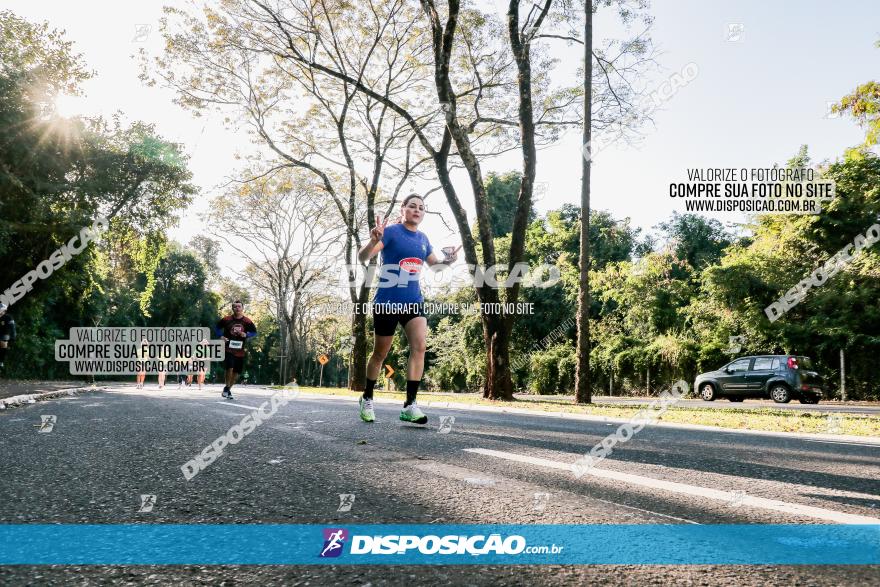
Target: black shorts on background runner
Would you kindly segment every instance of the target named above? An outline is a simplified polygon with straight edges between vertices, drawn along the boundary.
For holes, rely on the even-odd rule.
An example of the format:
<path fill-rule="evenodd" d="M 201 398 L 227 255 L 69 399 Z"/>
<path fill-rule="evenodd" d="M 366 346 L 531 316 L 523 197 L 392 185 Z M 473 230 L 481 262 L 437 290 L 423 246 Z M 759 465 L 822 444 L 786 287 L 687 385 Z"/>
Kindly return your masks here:
<path fill-rule="evenodd" d="M 418 317 L 425 317 L 423 303 L 393 304 L 380 303 L 373 306 L 373 318 L 375 334 L 379 336 L 393 336 L 395 332 L 397 325 L 405 326 L 411 319 Z"/>
<path fill-rule="evenodd" d="M 227 353 L 224 360 L 224 365 L 225 369 L 232 369 L 235 373 L 239 374 L 243 373 L 244 357 L 240 357 L 232 355 Z"/>

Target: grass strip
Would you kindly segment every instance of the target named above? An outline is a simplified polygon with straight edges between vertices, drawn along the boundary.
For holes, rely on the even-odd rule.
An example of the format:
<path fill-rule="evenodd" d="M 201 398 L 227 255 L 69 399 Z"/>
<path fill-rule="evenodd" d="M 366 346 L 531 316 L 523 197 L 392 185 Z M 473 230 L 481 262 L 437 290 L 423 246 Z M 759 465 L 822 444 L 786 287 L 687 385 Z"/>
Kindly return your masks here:
<path fill-rule="evenodd" d="M 849 435 L 880 437 L 880 417 L 872 415 L 818 412 L 803 410 L 775 410 L 771 408 L 750 409 L 734 408 L 683 408 L 671 407 L 656 421 L 670 423 L 680 423 L 749 430 Z M 487 400 L 477 394 L 420 392 L 419 396 L 423 405 L 430 401 L 462 403 L 466 404 L 580 414 L 625 419 L 632 418 L 637 412 L 650 404 L 652 400 L 647 398 L 641 404 L 619 405 L 596 404 L 584 405 L 534 399 L 507 402 Z M 352 397 L 357 397 L 361 393 L 342 388 L 300 386 L 301 392 Z M 399 400 L 402 404 L 405 393 L 383 392 L 376 390 L 376 397 Z M 272 389 L 282 389 L 280 385 Z"/>

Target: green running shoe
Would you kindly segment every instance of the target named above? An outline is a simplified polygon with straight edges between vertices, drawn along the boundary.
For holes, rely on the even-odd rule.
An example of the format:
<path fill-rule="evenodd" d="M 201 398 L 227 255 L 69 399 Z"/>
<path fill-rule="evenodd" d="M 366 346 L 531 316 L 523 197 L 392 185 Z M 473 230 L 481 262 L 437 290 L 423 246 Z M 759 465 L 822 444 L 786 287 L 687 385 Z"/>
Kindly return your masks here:
<path fill-rule="evenodd" d="M 360 418 L 365 422 L 375 422 L 375 416 L 373 406 L 373 402 L 371 399 L 367 399 L 361 396 L 359 400 L 360 412 Z"/>
<path fill-rule="evenodd" d="M 427 416 L 420 410 L 415 402 L 401 410 L 399 420 L 419 424 L 426 424 L 428 420 Z"/>

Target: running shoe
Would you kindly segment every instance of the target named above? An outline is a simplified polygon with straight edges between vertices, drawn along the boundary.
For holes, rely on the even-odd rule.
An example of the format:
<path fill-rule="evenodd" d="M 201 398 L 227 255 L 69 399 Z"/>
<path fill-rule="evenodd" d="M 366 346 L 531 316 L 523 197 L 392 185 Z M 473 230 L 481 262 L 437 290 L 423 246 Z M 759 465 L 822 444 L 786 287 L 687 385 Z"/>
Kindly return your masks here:
<path fill-rule="evenodd" d="M 361 396 L 359 400 L 360 412 L 360 418 L 365 422 L 375 422 L 375 416 L 373 406 L 373 399 L 367 399 Z"/>
<path fill-rule="evenodd" d="M 223 398 L 230 398 L 231 396 L 231 391 L 230 391 L 228 386 L 224 386 L 221 396 L 222 395 Z"/>
<path fill-rule="evenodd" d="M 427 416 L 420 410 L 415 402 L 414 402 L 402 410 L 399 418 L 400 420 L 417 424 L 426 424 L 428 420 Z"/>

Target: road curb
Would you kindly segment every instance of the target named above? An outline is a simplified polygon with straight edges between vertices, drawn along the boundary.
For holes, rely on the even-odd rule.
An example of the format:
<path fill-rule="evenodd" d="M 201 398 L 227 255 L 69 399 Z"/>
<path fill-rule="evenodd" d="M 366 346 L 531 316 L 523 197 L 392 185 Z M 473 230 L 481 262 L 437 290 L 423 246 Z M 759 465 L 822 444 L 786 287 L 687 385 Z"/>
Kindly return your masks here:
<path fill-rule="evenodd" d="M 743 434 L 797 439 L 848 442 L 880 446 L 880 438 L 868 436 L 842 435 L 815 433 L 783 432 L 746 429 L 727 428 L 694 424 L 659 422 L 646 424 L 645 427 L 667 428 Z M 581 414 L 576 414 L 559 411 L 552 412 L 526 409 L 522 408 L 485 406 L 455 402 L 433 401 L 419 404 L 428 407 L 514 414 L 585 421 L 602 422 L 612 424 L 620 424 L 627 423 L 631 419 Z M 327 394 L 301 393 L 299 397 L 307 397 L 331 399 L 341 399 L 356 402 L 358 397 Z M 399 400 L 380 398 L 374 398 L 374 403 L 398 404 Z"/>
<path fill-rule="evenodd" d="M 67 395 L 71 396 L 80 393 L 95 391 L 103 391 L 107 388 L 96 386 L 69 388 L 35 394 L 25 394 L 14 396 L 8 398 L 0 399 L 0 411 L 9 408 L 32 404 L 40 401 L 44 401 Z"/>

